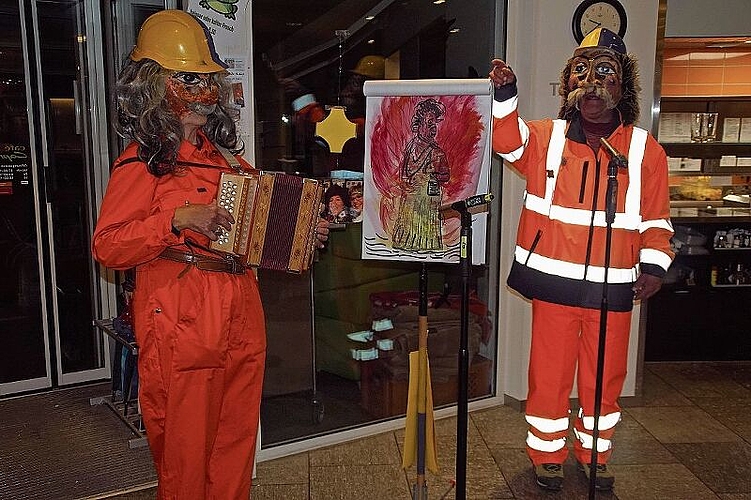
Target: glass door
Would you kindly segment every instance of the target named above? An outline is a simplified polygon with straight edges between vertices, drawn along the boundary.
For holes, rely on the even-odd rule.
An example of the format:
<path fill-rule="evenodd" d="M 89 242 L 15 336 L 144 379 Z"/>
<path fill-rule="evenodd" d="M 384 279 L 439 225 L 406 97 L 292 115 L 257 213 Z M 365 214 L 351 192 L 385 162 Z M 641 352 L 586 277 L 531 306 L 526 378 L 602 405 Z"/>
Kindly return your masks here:
<path fill-rule="evenodd" d="M 21 0 L 17 3 L 5 2 L 2 7 L 0 43 L 0 100 L 0 143 L 3 149 L 0 200 L 0 218 L 4 226 L 0 239 L 0 322 L 4 349 L 0 355 L 0 395 L 108 377 L 107 346 L 91 322 L 106 309 L 107 286 L 100 289 L 89 249 L 100 174 L 107 171 L 106 131 L 100 129 L 106 122 L 104 99 L 103 64 L 98 4 L 90 0 Z"/>
<path fill-rule="evenodd" d="M 46 387 L 51 385 L 49 350 L 46 322 L 47 312 L 44 297 L 44 274 L 42 270 L 42 240 L 39 222 L 42 208 L 39 202 L 38 192 L 42 186 L 33 149 L 28 117 L 31 93 L 27 53 L 28 49 L 25 38 L 26 30 L 18 4 L 6 2 L 0 6 L 0 125 L 0 277 L 0 333 L 3 345 L 0 366 L 0 394 Z"/>

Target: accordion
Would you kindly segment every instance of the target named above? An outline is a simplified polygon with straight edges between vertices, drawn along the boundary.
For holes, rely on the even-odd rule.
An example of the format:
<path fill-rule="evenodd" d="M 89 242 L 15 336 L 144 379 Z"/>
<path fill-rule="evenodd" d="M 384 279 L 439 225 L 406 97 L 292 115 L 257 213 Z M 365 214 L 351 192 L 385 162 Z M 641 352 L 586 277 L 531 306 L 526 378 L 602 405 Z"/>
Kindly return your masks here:
<path fill-rule="evenodd" d="M 310 267 L 315 249 L 315 226 L 319 218 L 323 187 L 317 180 L 276 172 L 259 171 L 243 173 L 222 173 L 217 198 L 218 204 L 229 211 L 236 220 L 230 231 L 223 230 L 216 241 L 210 242 L 211 249 L 239 256 L 244 266 L 298 273 L 302 273 Z"/>

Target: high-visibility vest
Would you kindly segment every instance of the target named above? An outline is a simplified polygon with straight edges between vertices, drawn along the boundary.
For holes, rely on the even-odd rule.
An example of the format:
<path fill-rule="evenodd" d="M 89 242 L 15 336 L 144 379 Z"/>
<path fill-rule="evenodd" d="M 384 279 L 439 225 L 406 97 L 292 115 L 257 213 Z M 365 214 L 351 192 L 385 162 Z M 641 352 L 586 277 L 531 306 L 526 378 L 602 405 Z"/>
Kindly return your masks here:
<path fill-rule="evenodd" d="M 606 234 L 605 194 L 608 180 L 608 156 L 603 147 L 596 155 L 584 139 L 578 121 L 546 120 L 526 122 L 521 120 L 495 118 L 494 149 L 513 164 L 526 179 L 523 210 L 520 219 L 513 264 L 508 280 L 508 285 L 525 296 L 565 305 L 598 308 L 602 305 L 603 285 L 607 274 L 609 310 L 630 311 L 633 303 L 632 285 L 645 263 L 662 275 L 667 271 L 673 257 L 669 241 L 673 231 L 670 223 L 666 157 L 663 149 L 646 130 L 631 125 L 618 127 L 607 140 L 619 151 L 627 152 L 628 168 L 619 170 L 616 179 L 618 183 L 616 210 L 612 227 L 609 264 L 606 268 Z M 509 146 L 509 135 L 518 137 L 521 143 L 517 148 Z M 509 128 L 518 126 L 519 130 L 510 133 Z M 510 147 L 510 154 L 501 150 Z"/>

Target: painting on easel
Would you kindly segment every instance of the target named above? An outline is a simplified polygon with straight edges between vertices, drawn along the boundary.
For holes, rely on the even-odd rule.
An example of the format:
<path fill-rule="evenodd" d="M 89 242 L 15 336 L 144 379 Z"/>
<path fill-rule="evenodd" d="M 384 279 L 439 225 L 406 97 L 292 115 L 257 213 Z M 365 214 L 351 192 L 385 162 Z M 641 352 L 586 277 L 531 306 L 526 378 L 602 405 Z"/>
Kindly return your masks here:
<path fill-rule="evenodd" d="M 489 80 L 420 80 L 405 81 L 367 82 L 364 91 L 367 96 L 362 258 L 372 259 L 454 263 L 459 261 L 460 221 L 457 213 L 446 209 L 451 203 L 488 190 L 490 171 L 490 131 L 492 98 Z M 486 213 L 475 213 L 473 217 L 473 248 L 485 249 Z M 482 264 L 485 254 L 484 250 L 473 252 L 473 264 Z"/>

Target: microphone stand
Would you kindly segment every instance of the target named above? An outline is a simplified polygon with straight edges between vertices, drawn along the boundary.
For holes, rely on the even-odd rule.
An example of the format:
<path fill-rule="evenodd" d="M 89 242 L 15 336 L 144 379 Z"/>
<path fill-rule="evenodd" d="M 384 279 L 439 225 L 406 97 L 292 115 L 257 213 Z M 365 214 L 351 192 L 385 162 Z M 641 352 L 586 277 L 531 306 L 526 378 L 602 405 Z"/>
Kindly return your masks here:
<path fill-rule="evenodd" d="M 608 180 L 606 192 L 606 236 L 604 270 L 604 274 L 600 312 L 600 318 L 594 401 L 594 420 L 592 436 L 593 440 L 590 463 L 589 486 L 589 499 L 593 500 L 595 496 L 596 473 L 598 456 L 599 420 L 601 414 L 606 334 L 607 330 L 608 296 L 608 272 L 610 264 L 612 241 L 612 225 L 615 219 L 618 188 L 617 172 L 619 167 L 626 167 L 627 163 L 625 157 L 617 152 L 605 139 L 601 137 L 601 143 L 608 151 L 611 157 L 608 164 Z"/>
<path fill-rule="evenodd" d="M 461 296 L 460 319 L 460 343 L 458 355 L 457 425 L 457 443 L 455 473 L 455 499 L 460 500 L 466 500 L 467 429 L 468 425 L 468 390 L 469 368 L 468 333 L 469 315 L 470 287 L 472 268 L 472 214 L 470 208 L 489 203 L 495 197 L 490 193 L 472 196 L 466 199 L 446 205 L 438 210 L 453 210 L 459 213 L 461 222 L 460 241 Z"/>
<path fill-rule="evenodd" d="M 456 500 L 465 500 L 466 496 L 467 429 L 468 425 L 468 387 L 469 369 L 468 336 L 469 304 L 472 256 L 472 225 L 471 214 L 466 206 L 456 208 L 461 218 L 460 247 L 461 289 L 460 330 L 460 345 L 458 355 L 459 369 L 458 380 L 457 415 L 457 440 L 456 463 Z"/>

